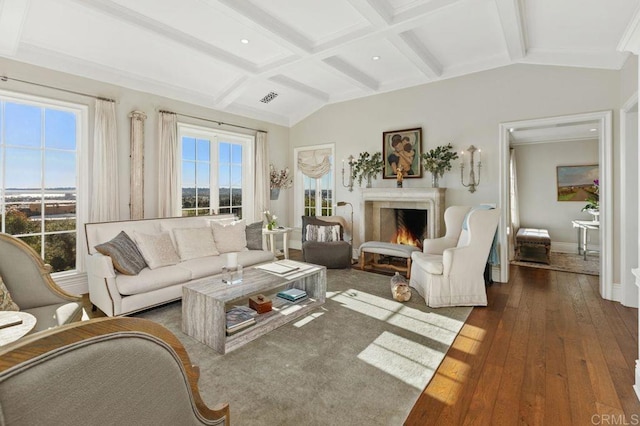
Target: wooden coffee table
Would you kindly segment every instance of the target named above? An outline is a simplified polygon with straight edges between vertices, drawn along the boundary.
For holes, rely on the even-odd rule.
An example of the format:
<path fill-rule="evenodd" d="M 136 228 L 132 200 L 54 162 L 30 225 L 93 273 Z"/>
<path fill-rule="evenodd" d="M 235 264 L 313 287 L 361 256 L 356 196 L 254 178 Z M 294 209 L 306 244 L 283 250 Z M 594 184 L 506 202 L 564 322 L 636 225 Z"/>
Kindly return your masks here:
<path fill-rule="evenodd" d="M 326 267 L 288 260 L 284 260 L 275 263 L 297 267 L 295 271 L 282 275 L 268 272 L 257 267 L 246 268 L 243 273 L 243 281 L 238 284 L 225 284 L 221 275 L 202 279 L 183 286 L 182 309 L 182 331 L 223 354 L 239 347 L 270 331 L 306 314 L 312 310 L 324 304 L 326 295 Z M 226 336 L 226 310 L 235 305 L 248 305 L 248 298 L 261 293 L 276 302 L 276 292 L 289 288 L 295 288 L 307 291 L 308 299 L 294 304 L 278 302 L 278 306 L 270 312 L 256 316 L 256 324 L 230 336 Z"/>

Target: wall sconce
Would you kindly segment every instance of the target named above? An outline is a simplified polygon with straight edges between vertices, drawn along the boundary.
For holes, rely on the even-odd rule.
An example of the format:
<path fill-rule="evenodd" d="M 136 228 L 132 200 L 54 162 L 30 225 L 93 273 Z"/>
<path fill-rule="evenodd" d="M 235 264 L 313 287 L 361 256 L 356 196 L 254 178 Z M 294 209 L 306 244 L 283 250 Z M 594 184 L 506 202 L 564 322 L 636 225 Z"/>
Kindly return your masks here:
<path fill-rule="evenodd" d="M 468 184 L 464 184 L 464 170 L 465 166 L 464 159 L 464 151 L 461 152 L 460 161 L 461 182 L 464 187 L 468 187 L 470 192 L 473 193 L 476 191 L 476 187 L 480 185 L 481 163 L 481 149 L 476 148 L 473 144 L 466 150 L 470 152 L 470 160 L 469 162 L 470 166 L 469 179 Z M 474 161 L 474 155 L 477 150 L 478 152 L 478 158 L 477 165 Z M 477 167 L 477 182 L 476 177 L 474 165 Z"/>
<path fill-rule="evenodd" d="M 345 184 L 345 161 L 343 158 L 342 163 L 342 186 L 348 188 L 350 192 L 353 192 L 353 184 L 354 186 L 353 177 L 353 167 L 354 159 L 353 155 L 349 155 L 348 159 L 347 157 L 349 168 L 349 177 L 348 184 Z"/>

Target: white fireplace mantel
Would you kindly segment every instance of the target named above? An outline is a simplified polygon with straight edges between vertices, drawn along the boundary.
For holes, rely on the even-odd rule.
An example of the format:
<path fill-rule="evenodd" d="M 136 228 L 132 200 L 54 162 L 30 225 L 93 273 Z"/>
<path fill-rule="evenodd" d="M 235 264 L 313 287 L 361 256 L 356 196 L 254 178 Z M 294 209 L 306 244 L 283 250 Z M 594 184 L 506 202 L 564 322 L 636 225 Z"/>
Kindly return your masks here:
<path fill-rule="evenodd" d="M 446 188 L 368 188 L 362 190 L 362 196 L 364 208 L 365 241 L 379 240 L 380 220 L 380 208 L 421 209 L 427 211 L 428 238 L 436 238 L 444 235 L 444 216 Z"/>

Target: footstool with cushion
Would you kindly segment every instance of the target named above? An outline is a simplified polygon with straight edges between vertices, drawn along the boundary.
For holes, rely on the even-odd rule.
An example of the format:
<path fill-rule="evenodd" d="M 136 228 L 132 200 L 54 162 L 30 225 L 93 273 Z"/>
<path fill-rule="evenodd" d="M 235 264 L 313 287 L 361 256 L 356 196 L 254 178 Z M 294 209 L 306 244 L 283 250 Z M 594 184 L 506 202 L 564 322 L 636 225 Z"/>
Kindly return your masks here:
<path fill-rule="evenodd" d="M 533 256 L 523 255 L 523 248 L 529 248 L 535 251 L 541 252 L 544 248 L 544 259 L 542 262 L 548 264 L 550 263 L 550 258 L 551 240 L 547 229 L 524 228 L 520 228 L 517 233 L 515 239 L 515 256 L 516 260 L 530 260 L 540 262 L 540 256 L 537 257 Z"/>
<path fill-rule="evenodd" d="M 362 271 L 368 267 L 373 268 L 377 268 L 390 269 L 395 271 L 404 272 L 408 278 L 410 277 L 411 263 L 411 254 L 416 251 L 420 251 L 420 249 L 414 246 L 376 241 L 370 241 L 363 243 L 360 247 L 360 264 Z M 377 262 L 376 255 L 384 255 L 394 257 L 402 258 L 406 259 L 406 266 L 398 266 L 391 264 L 385 264 Z M 371 254 L 371 260 L 367 262 L 367 254 Z"/>

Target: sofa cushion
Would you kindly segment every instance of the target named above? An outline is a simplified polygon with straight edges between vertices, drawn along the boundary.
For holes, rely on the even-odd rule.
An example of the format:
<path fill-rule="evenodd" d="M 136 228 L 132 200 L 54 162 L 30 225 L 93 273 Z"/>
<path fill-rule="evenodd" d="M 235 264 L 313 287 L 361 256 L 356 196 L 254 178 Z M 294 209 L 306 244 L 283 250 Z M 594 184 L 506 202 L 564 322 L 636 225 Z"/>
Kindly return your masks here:
<path fill-rule="evenodd" d="M 150 269 L 155 269 L 164 266 L 173 265 L 180 262 L 180 258 L 176 252 L 168 232 L 164 232 L 157 234 L 145 234 L 134 231 L 134 235 L 138 248 Z"/>
<path fill-rule="evenodd" d="M 178 253 L 182 261 L 209 256 L 219 255 L 213 236 L 211 227 L 201 227 L 199 228 L 177 228 L 173 230 L 174 237 Z"/>
<path fill-rule="evenodd" d="M 177 284 L 187 283 L 192 278 L 191 273 L 188 269 L 181 268 L 178 264 L 154 269 L 145 268 L 136 276 L 130 276 L 119 274 L 116 278 L 116 285 L 120 294 L 125 295 L 131 295 L 149 292 L 158 289 Z"/>
<path fill-rule="evenodd" d="M 262 234 L 263 222 L 261 221 L 246 226 L 246 232 L 247 248 L 250 250 L 263 250 L 263 241 Z"/>
<path fill-rule="evenodd" d="M 127 275 L 137 275 L 141 270 L 147 266 L 146 262 L 135 243 L 131 239 L 126 232 L 122 231 L 110 241 L 95 246 L 96 250 L 102 254 L 110 257 L 116 270 Z"/>
<path fill-rule="evenodd" d="M 191 217 L 184 217 L 164 218 L 160 220 L 160 232 L 168 232 L 175 247 L 177 248 L 177 243 L 175 239 L 175 234 L 173 231 L 176 229 L 199 228 L 206 227 L 208 226 L 208 220 L 203 217 L 199 216 L 195 216 Z"/>
<path fill-rule="evenodd" d="M 306 241 L 330 242 L 339 241 L 340 239 L 340 226 L 338 225 L 321 226 L 317 225 L 306 225 Z"/>
<path fill-rule="evenodd" d="M 0 278 L 0 311 L 19 311 L 20 309 L 18 305 L 13 301 L 10 294 L 3 281 L 1 276 Z"/>
<path fill-rule="evenodd" d="M 245 266 L 249 266 L 271 261 L 275 260 L 275 256 L 271 251 L 261 250 L 249 250 L 247 251 L 243 251 L 238 253 L 238 264 Z"/>
<path fill-rule="evenodd" d="M 220 253 L 237 252 L 247 249 L 247 243 L 245 230 L 246 228 L 246 222 L 243 220 L 239 220 L 226 225 L 215 222 L 211 224 L 216 245 Z"/>
<path fill-rule="evenodd" d="M 189 272 L 191 276 L 191 279 L 196 279 L 218 274 L 222 273 L 222 269 L 226 264 L 226 255 L 219 255 L 193 259 L 182 262 L 176 266 Z"/>

